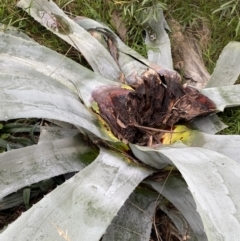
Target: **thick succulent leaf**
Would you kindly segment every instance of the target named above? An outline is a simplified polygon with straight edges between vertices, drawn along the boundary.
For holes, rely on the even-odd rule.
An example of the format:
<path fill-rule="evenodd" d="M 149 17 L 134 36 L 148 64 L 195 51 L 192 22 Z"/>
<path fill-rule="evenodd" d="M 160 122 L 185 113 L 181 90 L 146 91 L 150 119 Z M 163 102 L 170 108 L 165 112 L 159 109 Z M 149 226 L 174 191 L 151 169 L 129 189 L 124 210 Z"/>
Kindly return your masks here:
<path fill-rule="evenodd" d="M 203 223 L 204 229 L 209 240 L 222 240 L 226 241 L 237 240 L 240 235 L 240 198 L 239 200 L 240 186 L 235 184 L 240 182 L 240 164 L 233 160 L 219 153 L 201 148 L 191 147 L 187 147 L 179 144 L 177 145 L 167 146 L 159 148 L 158 150 L 147 147 L 140 147 L 135 145 L 131 145 L 131 149 L 136 157 L 143 161 L 142 155 L 148 156 L 149 159 L 158 155 L 160 163 L 164 160 L 169 164 L 174 164 L 181 173 L 187 184 L 197 206 L 197 211 L 198 211 Z"/>
<path fill-rule="evenodd" d="M 79 17 L 76 17 L 74 20 L 82 27 L 87 30 L 94 30 L 102 32 L 112 36 L 112 40 L 113 39 L 118 43 L 119 54 L 118 63 L 121 69 L 124 73 L 126 77 L 126 81 L 128 84 L 132 84 L 135 78 L 134 77 L 138 75 L 140 76 L 146 69 L 146 66 L 152 66 L 149 62 L 133 50 L 124 44 L 108 27 L 101 23 L 95 21 L 91 19 Z M 207 125 L 205 121 L 203 125 L 201 120 L 194 122 L 195 127 L 200 128 L 198 129 L 210 133 L 215 133 L 225 128 L 225 125 L 219 120 L 217 116 L 213 117 L 207 118 L 208 124 Z M 161 25 L 159 25 L 161 29 L 157 29 L 158 38 L 162 39 L 161 36 L 168 38 L 166 33 L 164 29 L 165 23 L 164 16 L 160 14 Z M 164 48 L 164 55 L 167 55 L 168 49 L 170 49 L 170 44 L 166 42 L 166 46 Z M 159 32 L 164 30 L 165 34 L 164 36 Z M 172 62 L 171 54 L 169 58 Z M 136 61 L 137 58 L 140 61 Z M 161 64 L 159 61 L 157 64 Z M 142 65 L 143 62 L 145 65 Z M 154 22 L 154 18 L 152 21 Z M 156 41 L 160 41 L 159 39 Z M 170 65 L 167 67 L 171 67 Z"/>
<path fill-rule="evenodd" d="M 213 73 L 206 86 L 206 88 L 226 86 L 227 85 L 233 85 L 236 81 L 240 73 L 240 42 L 230 42 L 223 50 L 218 60 L 215 68 Z M 228 127 L 219 119 L 217 115 L 212 115 L 212 116 L 199 119 L 193 122 L 194 126 L 199 130 L 209 134 L 214 134 Z"/>
<path fill-rule="evenodd" d="M 212 74 L 210 79 L 206 86 L 206 88 L 217 87 L 229 85 L 233 85 L 235 83 L 238 78 L 240 74 L 240 42 L 229 42 L 225 47 L 220 55 L 213 73 Z"/>
<path fill-rule="evenodd" d="M 15 193 L 13 193 L 7 196 L 2 199 L 0 199 L 0 210 L 3 210 L 11 208 L 24 203 L 23 196 L 23 190 L 20 191 Z M 31 191 L 31 195 L 30 196 L 31 198 L 34 197 L 39 194 L 39 190 L 35 190 L 37 191 Z"/>
<path fill-rule="evenodd" d="M 0 92 L 1 106 L 0 119 L 4 120 L 22 118 L 45 118 L 58 120 L 70 123 L 81 129 L 82 128 L 90 131 L 96 135 L 104 139 L 109 139 L 108 135 L 104 133 L 104 131 L 97 127 L 98 121 L 96 117 L 88 111 L 84 105 L 79 100 L 76 94 L 72 93 L 63 85 L 55 81 L 49 77 L 36 71 L 25 68 L 24 75 L 26 76 L 1 74 L 0 86 L 1 86 Z M 13 69 L 13 72 L 17 69 Z"/>
<path fill-rule="evenodd" d="M 58 53 L 36 43 L 6 34 L 0 33 L 0 64 L 2 68 L 2 73 L 13 73 L 10 71 L 16 71 L 18 74 L 25 75 L 24 66 L 38 71 L 48 76 L 53 78 L 62 83 L 71 89 L 76 91 L 74 86 L 72 83 L 82 71 L 84 72 L 83 67 L 71 60 Z M 81 70 L 78 73 L 78 67 Z M 92 71 L 85 70 L 90 73 Z"/>
<path fill-rule="evenodd" d="M 0 180 L 0 199 L 24 187 L 51 177 L 57 176 L 61 174 L 77 171 L 81 170 L 88 164 L 96 158 L 98 151 L 85 144 L 81 135 L 74 136 L 76 137 L 53 141 L 47 141 L 39 143 L 39 144 L 7 152 L 0 154 Z"/>
<path fill-rule="evenodd" d="M 131 56 L 127 53 L 122 52 L 117 43 L 121 41 L 118 37 L 118 36 L 114 34 L 110 28 L 103 24 L 88 18 L 84 18 L 79 16 L 75 18 L 74 19 L 74 20 L 78 25 L 87 30 L 92 32 L 95 31 L 93 35 L 94 36 L 103 44 L 106 45 L 108 44 L 106 42 L 102 43 L 102 39 L 98 38 L 99 34 L 105 35 L 105 39 L 109 37 L 115 46 L 118 52 L 116 53 L 118 57 L 119 58 L 115 59 L 121 70 L 124 73 L 125 77 L 127 83 L 130 84 L 135 80 L 135 76 L 143 74 L 147 69 L 147 66 L 141 62 Z M 107 50 L 111 52 L 110 48 Z"/>
<path fill-rule="evenodd" d="M 83 28 L 92 32 L 98 33 L 105 35 L 105 37 L 111 39 L 111 43 L 115 46 L 117 53 L 118 58 L 115 58 L 116 61 L 125 75 L 125 82 L 132 86 L 137 86 L 139 81 L 144 73 L 150 68 L 162 76 L 168 76 L 168 78 L 172 78 L 174 80 L 180 80 L 180 76 L 174 71 L 169 68 L 170 64 L 168 63 L 167 69 L 165 64 L 161 66 L 151 62 L 129 47 L 123 43 L 121 39 L 109 28 L 103 24 L 95 21 L 91 19 L 79 17 L 76 17 L 74 20 Z M 172 59 L 170 54 L 169 59 Z M 168 54 L 163 54 L 166 55 Z"/>
<path fill-rule="evenodd" d="M 111 56 L 107 50 L 95 39 L 86 31 L 78 25 L 65 14 L 52 0 L 48 1 L 40 0 L 20 0 L 16 6 L 23 8 L 29 14 L 37 21 L 58 36 L 67 42 L 83 54 L 95 72 L 100 74 L 109 79 L 114 80 L 118 80 L 121 75 L 121 72 Z"/>
<path fill-rule="evenodd" d="M 12 118 L 25 118 L 34 117 L 60 121 L 72 124 L 79 128 L 82 126 L 101 138 L 114 141 L 105 130 L 102 124 L 99 125 L 99 120 L 84 107 L 79 100 L 80 96 L 89 108 L 91 105 L 91 90 L 103 85 L 120 85 L 115 82 L 106 79 L 93 73 L 93 72 L 77 64 L 73 61 L 62 56 L 40 45 L 9 35 L 0 33 L 2 41 L 0 41 L 0 64 L 4 78 L 1 79 L 6 87 L 5 82 L 9 79 L 15 83 L 19 83 L 18 89 L 20 88 L 18 95 L 17 89 L 8 91 L 8 96 L 2 96 L 5 102 L 12 97 L 11 107 L 4 105 L 4 110 L 9 113 L 4 115 L 4 111 L 0 113 L 4 116 L 4 120 Z M 55 95 L 50 90 L 49 84 L 56 86 Z M 23 102 L 24 97 L 24 104 L 22 112 L 18 102 Z M 15 103 L 11 92 L 17 94 Z M 26 90 L 23 86 L 24 83 L 28 86 Z M 57 81 L 64 83 L 68 88 L 67 88 Z M 47 100 L 49 100 L 49 106 L 46 105 Z M 29 86 L 33 87 L 29 91 Z M 79 92 L 79 96 L 74 92 Z M 14 112 L 13 106 L 16 108 Z M 2 89 L 3 93 L 6 90 Z M 28 98 L 28 103 L 25 102 Z"/>
<path fill-rule="evenodd" d="M 142 70 L 146 68 L 145 66 L 152 67 L 153 67 L 153 63 L 152 63 L 147 59 L 125 44 L 112 30 L 105 25 L 94 20 L 90 19 L 82 19 L 76 18 L 75 21 L 82 27 L 87 30 L 97 30 L 107 35 L 105 36 L 110 36 L 114 40 L 114 44 L 116 44 L 118 51 L 118 55 L 124 54 L 122 58 L 126 60 L 119 63 L 122 65 L 124 70 L 124 64 L 128 66 L 127 62 L 130 62 L 132 67 L 134 67 L 135 68 L 131 70 L 133 71 L 136 67 L 140 67 L 140 74 Z M 124 55 L 126 55 L 130 57 L 128 58 L 124 57 Z M 137 68 L 136 71 L 139 71 Z M 130 68 L 130 64 L 128 67 Z M 127 70 L 129 69 L 125 67 Z"/>
<path fill-rule="evenodd" d="M 240 163 L 239 149 L 240 143 L 240 136 L 238 135 L 216 135 L 208 134 L 194 130 L 186 128 L 186 126 L 179 125 L 175 125 L 174 133 L 165 133 L 162 137 L 162 142 L 166 145 L 174 143 L 178 141 L 182 141 L 185 145 L 196 147 L 200 147 L 218 152 Z"/>
<path fill-rule="evenodd" d="M 47 126 L 49 127 L 44 126 L 42 127 L 41 128 L 41 132 L 39 137 L 38 144 L 44 141 L 51 141 L 56 140 L 73 137 L 79 133 L 79 130 L 77 129 L 68 129 L 59 127 L 55 127 Z"/>
<path fill-rule="evenodd" d="M 21 189 L 16 192 L 9 195 L 0 200 L 0 210 L 11 208 L 24 203 L 24 193 L 27 189 L 27 193 L 29 190 L 29 197 L 34 197 L 40 194 L 41 192 L 49 190 L 56 184 L 55 178 L 53 177 L 32 185 Z M 29 207 L 29 198 L 27 198 L 28 205 Z"/>
<path fill-rule="evenodd" d="M 108 228 L 104 236 L 102 241 L 128 241 L 126 240 L 133 241 L 149 241 L 152 226 L 152 222 L 156 207 L 157 194 L 149 190 L 141 188 L 137 188 L 130 196 L 128 200 L 126 201 L 124 205 L 119 211 L 117 215 L 113 220 L 111 224 Z"/>
<path fill-rule="evenodd" d="M 183 178 L 177 175 L 172 174 L 165 180 L 156 182 L 149 180 L 144 182 L 149 185 L 157 191 L 173 204 L 176 207 L 186 220 L 191 228 L 192 232 L 193 232 L 195 237 L 200 241 L 207 241 L 207 239 L 200 216 L 196 209 L 197 209 L 195 202 L 191 193 L 189 190 L 187 185 Z M 161 207 L 161 201 L 160 204 Z M 180 230 L 181 232 L 181 227 Z"/>
<path fill-rule="evenodd" d="M 212 115 L 205 117 L 199 118 L 197 119 L 192 122 L 193 127 L 197 129 L 202 132 L 210 134 L 215 134 L 228 127 L 226 124 L 224 124 L 216 114 L 212 114 Z"/>
<path fill-rule="evenodd" d="M 151 148 L 141 147 L 136 145 L 130 144 L 130 146 L 135 156 L 136 157 L 143 162 L 148 165 L 153 167 L 157 169 L 162 169 L 167 166 L 169 165 L 169 160 L 163 157 L 161 158 L 159 158 L 159 153 L 157 152 L 152 151 L 152 149 Z M 151 151 L 150 155 L 149 152 L 149 151 Z"/>
<path fill-rule="evenodd" d="M 16 71 L 18 75 L 25 75 L 24 66 L 29 68 L 34 69 L 60 82 L 76 92 L 76 88 L 77 83 L 86 82 L 95 80 L 96 83 L 101 82 L 112 83 L 99 75 L 98 75 L 86 68 L 78 64 L 72 60 L 52 50 L 33 42 L 32 42 L 6 34 L 0 32 L 0 59 L 1 73 L 9 73 L 9 71 Z"/>
<path fill-rule="evenodd" d="M 14 36 L 22 38 L 26 40 L 31 41 L 37 43 L 34 40 L 27 35 L 16 28 L 12 26 L 8 26 L 1 23 L 0 24 L 0 32 L 4 32 L 6 34 L 10 34 Z"/>
<path fill-rule="evenodd" d="M 240 104 L 240 85 L 233 85 L 229 86 L 226 86 L 210 88 L 206 88 L 201 90 L 201 94 L 202 93 L 208 97 L 215 103 L 218 110 L 223 111 L 225 107 L 230 107 L 239 106 Z"/>
<path fill-rule="evenodd" d="M 192 142 L 192 146 L 196 147 L 200 147 L 215 151 L 222 154 L 227 156 L 232 159 L 240 163 L 239 146 L 240 148 L 240 135 L 212 135 L 199 132 L 196 132 Z"/>
<path fill-rule="evenodd" d="M 64 239 L 73 241 L 84 240 L 99 241 L 114 217 L 117 213 L 136 186 L 147 176 L 154 172 L 150 169 L 136 165 L 126 158 L 115 153 L 101 149 L 99 156 L 95 161 L 80 172 L 57 188 L 21 216 L 2 233 L 0 235 L 0 241 L 14 241 L 12 240 L 24 241 L 28 240 L 35 241 L 39 239 L 61 241 Z"/>
<path fill-rule="evenodd" d="M 145 42 L 148 52 L 148 60 L 153 63 L 159 65 L 164 66 L 170 69 L 173 69 L 173 65 L 171 51 L 171 45 L 170 40 L 166 31 L 166 29 L 170 29 L 169 28 L 163 14 L 163 11 L 159 9 L 156 20 L 153 16 L 147 20 L 144 24 L 144 28 L 146 32 L 146 35 Z M 149 13 L 144 13 L 147 14 Z"/>

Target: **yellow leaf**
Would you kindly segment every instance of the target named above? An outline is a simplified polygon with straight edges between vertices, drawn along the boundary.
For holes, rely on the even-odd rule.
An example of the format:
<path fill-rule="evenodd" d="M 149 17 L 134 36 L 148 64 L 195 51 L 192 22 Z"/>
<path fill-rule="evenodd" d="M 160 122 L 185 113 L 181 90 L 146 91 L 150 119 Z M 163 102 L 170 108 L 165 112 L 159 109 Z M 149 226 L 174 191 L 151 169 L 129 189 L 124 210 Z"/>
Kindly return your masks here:
<path fill-rule="evenodd" d="M 183 125 L 176 125 L 175 127 L 174 125 L 173 132 L 171 133 L 166 133 L 162 136 L 161 140 L 163 144 L 172 144 L 175 142 L 180 141 L 187 145 L 191 145 L 195 135 L 196 131 L 190 129 Z"/>

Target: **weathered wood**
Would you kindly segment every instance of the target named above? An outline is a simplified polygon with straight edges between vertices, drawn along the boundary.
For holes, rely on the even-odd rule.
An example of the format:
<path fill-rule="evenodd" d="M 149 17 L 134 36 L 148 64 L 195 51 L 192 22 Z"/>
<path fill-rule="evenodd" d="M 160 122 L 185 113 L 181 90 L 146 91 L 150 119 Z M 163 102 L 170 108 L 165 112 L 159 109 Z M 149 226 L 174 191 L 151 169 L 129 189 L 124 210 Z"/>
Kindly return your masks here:
<path fill-rule="evenodd" d="M 179 71 L 182 75 L 183 81 L 189 84 L 198 88 L 203 88 L 207 83 L 210 77 L 210 75 L 207 70 L 203 61 L 202 54 L 202 47 L 204 47 L 199 44 L 204 41 L 207 42 L 210 34 L 210 32 L 207 27 L 206 24 L 202 23 L 202 26 L 198 33 L 197 29 L 189 28 L 184 29 L 179 23 L 173 20 L 169 20 L 168 23 L 172 31 L 171 35 L 173 60 L 174 64 L 174 68 Z M 198 40 L 196 37 L 197 34 Z"/>

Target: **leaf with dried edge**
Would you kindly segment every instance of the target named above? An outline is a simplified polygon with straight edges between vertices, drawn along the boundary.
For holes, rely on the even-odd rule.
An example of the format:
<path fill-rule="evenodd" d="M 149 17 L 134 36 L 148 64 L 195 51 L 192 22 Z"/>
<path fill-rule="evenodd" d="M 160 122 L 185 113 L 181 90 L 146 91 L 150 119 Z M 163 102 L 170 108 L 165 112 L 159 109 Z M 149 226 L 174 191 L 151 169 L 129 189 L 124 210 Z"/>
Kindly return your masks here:
<path fill-rule="evenodd" d="M 105 77 L 112 80 L 117 80 L 123 76 L 117 65 L 107 50 L 95 39 L 86 31 L 78 25 L 65 14 L 52 0 L 48 1 L 40 0 L 20 0 L 17 4 L 17 6 L 24 9 L 29 14 L 37 21 L 58 36 L 67 42 L 75 48 L 82 53 L 96 73 L 99 73 Z M 91 53 L 95 53 L 94 55 Z"/>
<path fill-rule="evenodd" d="M 65 240 L 78 241 L 80 236 L 82 240 L 99 241 L 114 217 L 116 216 L 118 211 L 135 188 L 144 178 L 153 173 L 153 170 L 132 163 L 132 161 L 120 155 L 102 148 L 99 155 L 95 161 L 73 177 L 54 190 L 43 199 L 22 215 L 5 230 L 0 235 L 0 241 L 8 241 L 13 240 L 24 241 L 28 240 L 35 241 L 40 239 L 62 241 L 64 237 Z"/>
<path fill-rule="evenodd" d="M 218 110 L 222 111 L 225 109 L 223 108 L 230 107 L 239 106 L 240 104 L 240 85 L 232 85 L 228 86 L 223 86 L 219 87 L 207 88 L 201 90 L 201 93 L 210 98 L 215 104 Z"/>
<path fill-rule="evenodd" d="M 83 19 L 78 17 L 74 19 L 79 25 L 87 30 L 99 32 L 105 35 L 105 37 L 111 39 L 115 46 L 118 51 L 119 56 L 117 60 L 118 64 L 125 75 L 125 81 L 132 86 L 137 86 L 143 82 L 142 75 L 145 75 L 145 71 L 147 73 L 149 68 L 160 75 L 165 77 L 165 79 L 176 82 L 180 82 L 180 75 L 175 71 L 171 69 L 160 66 L 156 64 L 151 62 L 129 47 L 124 43 L 122 41 L 112 30 L 103 24 L 97 22 L 91 19 Z"/>
<path fill-rule="evenodd" d="M 240 198 L 239 200 L 240 187 L 236 183 L 240 182 L 240 164 L 221 154 L 201 148 L 191 147 L 187 147 L 181 144 L 175 144 L 155 149 L 146 147 L 142 147 L 130 144 L 132 151 L 136 157 L 143 161 L 142 153 L 150 159 L 154 156 L 158 155 L 160 162 L 164 160 L 171 165 L 174 164 L 181 173 L 187 184 L 196 204 L 198 212 L 202 220 L 205 232 L 209 240 L 230 241 L 237 240 L 240 235 Z"/>
<path fill-rule="evenodd" d="M 211 77 L 206 86 L 206 88 L 217 87 L 225 86 L 234 84 L 238 78 L 240 74 L 240 42 L 229 42 L 224 48 L 220 55 L 213 73 L 212 73 Z M 226 128 L 227 126 L 221 122 L 217 115 L 212 115 L 214 116 L 207 117 L 203 119 L 198 120 L 193 123 L 196 128 L 206 133 L 210 134 L 214 134 Z"/>
<path fill-rule="evenodd" d="M 79 16 L 77 16 L 74 20 L 77 24 L 88 31 L 99 41 L 104 45 L 113 56 L 115 61 L 116 61 L 124 75 L 125 75 L 125 81 L 130 85 L 135 85 L 138 80 L 137 80 L 148 68 L 147 66 L 137 59 L 134 58 L 127 53 L 122 52 L 120 48 L 119 50 L 118 42 L 121 41 L 115 33 L 109 28 L 107 26 L 92 19 L 86 18 Z M 102 43 L 102 36 L 104 36 L 104 43 Z M 101 38 L 98 37 L 100 36 Z"/>
<path fill-rule="evenodd" d="M 169 145 L 174 143 L 180 140 L 183 144 L 194 147 L 200 147 L 214 151 L 215 151 L 222 154 L 227 156 L 232 159 L 240 163 L 240 156 L 237 154 L 239 153 L 240 137 L 239 135 L 214 135 L 208 134 L 187 128 L 186 126 L 180 125 L 176 125 L 173 129 L 173 133 L 165 133 L 162 137 L 162 143 L 165 145 Z"/>
<path fill-rule="evenodd" d="M 0 118 L 4 120 L 20 118 L 44 118 L 63 121 L 70 123 L 81 129 L 82 126 L 86 130 L 90 130 L 96 135 L 106 140 L 116 141 L 116 138 L 110 137 L 103 126 L 98 120 L 95 115 L 89 112 L 84 105 L 82 105 L 76 92 L 76 88 L 81 88 L 80 96 L 86 101 L 89 108 L 91 105 L 90 101 L 91 97 L 91 88 L 96 88 L 97 86 L 110 84 L 117 85 L 117 83 L 103 78 L 97 75 L 85 68 L 47 48 L 26 40 L 6 34 L 0 33 L 1 40 L 0 43 L 0 64 L 2 67 L 2 73 L 1 82 L 2 80 L 1 96 L 3 108 L 0 114 Z M 87 83 L 87 90 L 84 86 L 84 83 Z M 16 89 L 11 89 L 14 84 Z M 45 66 L 47 61 L 47 69 Z M 62 86 L 61 82 L 65 83 Z"/>

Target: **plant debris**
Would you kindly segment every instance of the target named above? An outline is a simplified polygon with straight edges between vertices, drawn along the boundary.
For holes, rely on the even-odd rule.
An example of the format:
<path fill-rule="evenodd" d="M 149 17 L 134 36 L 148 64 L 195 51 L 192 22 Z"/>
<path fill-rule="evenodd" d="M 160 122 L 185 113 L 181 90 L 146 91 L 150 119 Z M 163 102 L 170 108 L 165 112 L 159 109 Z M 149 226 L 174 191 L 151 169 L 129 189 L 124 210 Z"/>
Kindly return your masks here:
<path fill-rule="evenodd" d="M 134 90 L 122 88 L 117 86 L 104 86 L 95 90 L 92 95 L 93 99 L 98 103 L 101 117 L 108 123 L 114 133 L 121 141 L 135 143 L 141 145 L 151 145 L 161 143 L 161 138 L 163 133 L 171 131 L 172 126 L 181 120 L 190 121 L 195 117 L 208 115 L 216 111 L 216 106 L 210 99 L 202 94 L 193 87 L 185 85 L 181 85 L 180 79 L 175 71 L 166 71 L 162 70 L 163 75 L 160 75 L 152 69 L 148 69 L 142 76 L 142 81 Z"/>

